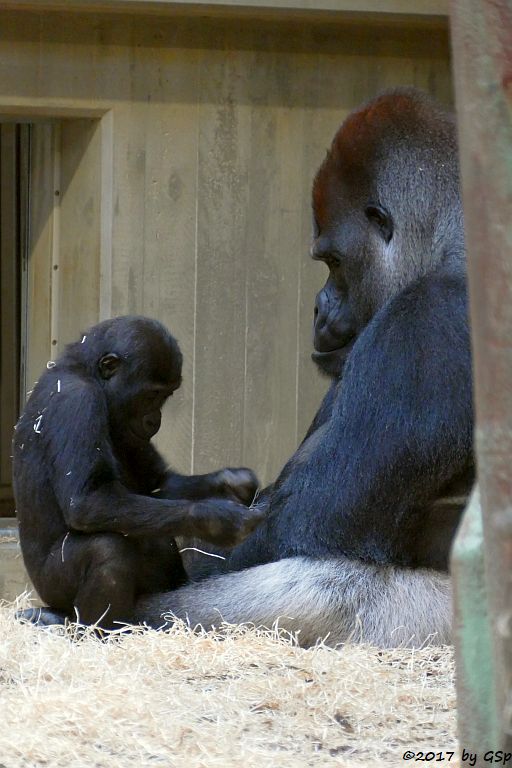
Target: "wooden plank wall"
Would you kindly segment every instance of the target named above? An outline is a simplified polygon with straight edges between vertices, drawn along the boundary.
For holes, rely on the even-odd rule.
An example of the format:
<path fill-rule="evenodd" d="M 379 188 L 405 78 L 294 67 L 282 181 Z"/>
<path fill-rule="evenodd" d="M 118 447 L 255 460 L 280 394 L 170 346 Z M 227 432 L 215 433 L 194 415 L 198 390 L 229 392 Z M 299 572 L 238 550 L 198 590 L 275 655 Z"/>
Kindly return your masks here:
<path fill-rule="evenodd" d="M 0 17 L 0 103 L 47 110 L 105 110 L 108 131 L 91 131 L 88 153 L 100 176 L 111 166 L 111 200 L 103 200 L 100 212 L 97 198 L 80 195 L 80 184 L 94 188 L 89 169 L 75 156 L 68 185 L 74 203 L 62 196 L 60 262 L 71 264 L 69 291 L 60 302 L 62 341 L 77 336 L 86 322 L 95 322 L 101 304 L 103 314 L 142 313 L 155 316 L 168 325 L 179 339 L 185 356 L 183 388 L 169 405 L 159 442 L 174 466 L 184 471 L 205 471 L 225 464 L 253 466 L 265 481 L 272 479 L 301 438 L 326 387 L 310 363 L 313 297 L 325 278 L 325 268 L 308 260 L 311 180 L 339 123 L 354 106 L 383 88 L 401 84 L 419 85 L 449 103 L 452 98 L 447 30 L 385 26 L 380 28 L 256 21 L 1 12 Z M 77 140 L 70 128 L 62 151 L 72 152 Z M 98 298 L 100 269 L 104 296 Z M 100 147 L 98 136 L 112 137 Z M 108 247 L 99 259 L 100 242 Z"/>
<path fill-rule="evenodd" d="M 97 119 L 69 119 L 37 122 L 30 126 L 31 146 L 29 254 L 30 265 L 27 288 L 27 340 L 29 351 L 25 388 L 29 391 L 48 361 L 58 356 L 68 341 L 82 329 L 97 321 L 99 314 L 101 287 L 100 247 L 101 231 L 101 130 Z"/>

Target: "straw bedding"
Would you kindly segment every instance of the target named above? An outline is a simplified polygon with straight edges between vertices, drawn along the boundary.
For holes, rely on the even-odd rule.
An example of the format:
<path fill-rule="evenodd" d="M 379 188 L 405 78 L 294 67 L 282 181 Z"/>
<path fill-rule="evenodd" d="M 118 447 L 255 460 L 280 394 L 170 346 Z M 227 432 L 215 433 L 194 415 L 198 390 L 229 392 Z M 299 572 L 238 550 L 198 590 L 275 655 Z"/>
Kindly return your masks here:
<path fill-rule="evenodd" d="M 455 705 L 452 652 L 448 648 L 384 651 L 352 645 L 336 651 L 322 646 L 303 651 L 289 638 L 233 626 L 221 635 L 194 633 L 182 625 L 165 634 L 152 631 L 121 632 L 102 642 L 89 633 L 73 639 L 72 630 L 41 630 L 15 622 L 13 605 L 0 605 L 0 700 L 3 706 L 0 727 L 0 764 L 6 768 L 57 767 L 119 768 L 229 766 L 272 767 L 338 765 L 403 765 L 404 750 L 455 750 Z"/>

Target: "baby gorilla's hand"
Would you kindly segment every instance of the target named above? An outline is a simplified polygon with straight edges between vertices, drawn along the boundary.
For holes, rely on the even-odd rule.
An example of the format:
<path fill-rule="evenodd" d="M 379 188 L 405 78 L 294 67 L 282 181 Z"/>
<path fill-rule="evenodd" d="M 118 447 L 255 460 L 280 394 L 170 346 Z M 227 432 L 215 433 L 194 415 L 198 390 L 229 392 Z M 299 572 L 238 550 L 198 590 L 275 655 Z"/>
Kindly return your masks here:
<path fill-rule="evenodd" d="M 189 528 L 186 535 L 196 537 L 217 545 L 225 547 L 232 547 L 242 542 L 251 534 L 264 518 L 264 512 L 255 508 L 251 508 L 228 500 L 209 499 L 204 501 L 195 503 L 191 506 L 188 520 Z"/>
<path fill-rule="evenodd" d="M 226 468 L 216 472 L 215 484 L 217 488 L 215 495 L 221 496 L 242 502 L 243 504 L 250 505 L 254 498 L 259 485 L 258 479 L 252 470 L 245 468 Z"/>

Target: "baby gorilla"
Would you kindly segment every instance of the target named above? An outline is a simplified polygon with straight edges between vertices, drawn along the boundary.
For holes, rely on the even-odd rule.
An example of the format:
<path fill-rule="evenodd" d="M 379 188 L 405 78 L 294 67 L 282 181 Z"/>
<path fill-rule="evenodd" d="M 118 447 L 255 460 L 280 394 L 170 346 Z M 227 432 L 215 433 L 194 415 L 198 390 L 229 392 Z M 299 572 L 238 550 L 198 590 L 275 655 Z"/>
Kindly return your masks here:
<path fill-rule="evenodd" d="M 56 363 L 50 363 L 37 383 L 14 432 L 13 478 L 22 552 L 27 571 L 41 598 L 51 607 L 21 612 L 21 618 L 43 624 L 62 623 L 67 616 L 78 617 L 83 624 L 96 623 L 103 628 L 112 628 L 116 622 L 130 621 L 135 600 L 141 595 L 173 589 L 187 580 L 173 536 L 197 537 L 217 545 L 230 547 L 240 542 L 260 523 L 261 513 L 248 508 L 258 485 L 255 475 L 248 469 L 226 469 L 203 475 L 187 477 L 170 472 L 150 441 L 160 428 L 162 406 L 181 384 L 182 356 L 176 341 L 159 322 L 142 317 L 126 316 L 102 322 L 87 331 L 81 340 L 68 346 Z"/>

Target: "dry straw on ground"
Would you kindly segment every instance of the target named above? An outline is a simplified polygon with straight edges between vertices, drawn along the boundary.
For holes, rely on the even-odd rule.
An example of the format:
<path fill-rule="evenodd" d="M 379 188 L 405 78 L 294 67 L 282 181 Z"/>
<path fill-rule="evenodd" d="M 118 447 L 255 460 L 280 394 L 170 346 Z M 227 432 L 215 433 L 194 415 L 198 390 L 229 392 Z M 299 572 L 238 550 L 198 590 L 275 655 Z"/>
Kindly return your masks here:
<path fill-rule="evenodd" d="M 306 651 L 297 647 L 291 639 L 276 638 L 275 634 L 232 627 L 225 635 L 195 634 L 182 625 L 167 634 L 150 631 L 119 635 L 103 642 L 88 635 L 74 641 L 59 629 L 41 630 L 15 622 L 12 605 L 0 606 L 0 697 L 3 715 L 0 724 L 0 764 L 8 768 L 70 768 L 219 767 L 357 766 L 403 765 L 404 750 L 455 750 L 455 725 L 452 652 L 446 648 L 428 648 L 418 651 L 401 650 L 381 652 L 372 648 L 351 645 L 336 651 L 321 646 Z"/>

